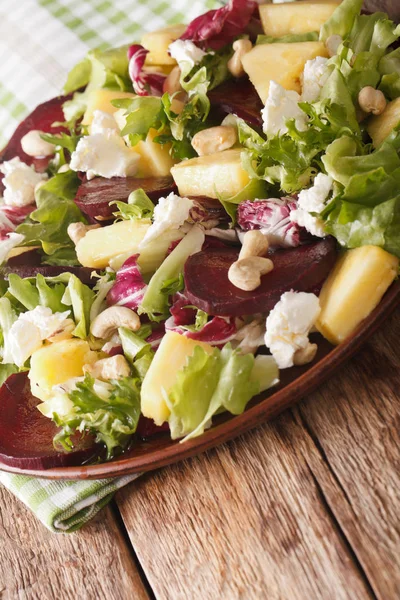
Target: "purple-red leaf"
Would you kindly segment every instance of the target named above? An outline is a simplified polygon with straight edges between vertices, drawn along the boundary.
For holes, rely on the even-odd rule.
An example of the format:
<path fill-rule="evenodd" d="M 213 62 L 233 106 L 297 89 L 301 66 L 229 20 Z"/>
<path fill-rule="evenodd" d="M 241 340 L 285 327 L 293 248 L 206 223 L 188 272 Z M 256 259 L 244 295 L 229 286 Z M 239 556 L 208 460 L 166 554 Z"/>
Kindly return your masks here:
<path fill-rule="evenodd" d="M 107 302 L 109 306 L 117 304 L 135 310 L 143 300 L 147 285 L 144 281 L 139 267 L 137 261 L 139 254 L 135 254 L 126 260 L 118 271 L 116 276 L 116 280 L 113 286 L 107 294 Z"/>
<path fill-rule="evenodd" d="M 146 57 L 149 51 L 139 44 L 134 44 L 129 47 L 128 52 L 129 68 L 128 66 L 129 73 L 135 93 L 140 96 L 162 96 L 163 92 L 163 85 L 166 76 L 160 73 L 149 73 L 144 70 L 144 65 Z"/>

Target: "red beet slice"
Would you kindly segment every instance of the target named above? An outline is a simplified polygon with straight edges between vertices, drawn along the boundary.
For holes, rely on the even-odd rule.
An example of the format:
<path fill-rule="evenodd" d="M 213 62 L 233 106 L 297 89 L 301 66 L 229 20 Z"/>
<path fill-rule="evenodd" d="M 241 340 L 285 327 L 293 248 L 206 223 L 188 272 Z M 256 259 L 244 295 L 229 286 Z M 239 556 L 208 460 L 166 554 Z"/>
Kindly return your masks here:
<path fill-rule="evenodd" d="M 239 257 L 236 249 L 211 248 L 193 255 L 185 263 L 185 274 L 186 294 L 190 303 L 212 315 L 221 316 L 240 316 L 257 313 L 268 313 L 277 303 L 284 292 L 289 290 L 311 292 L 320 286 L 330 272 L 336 260 L 336 242 L 332 237 L 320 241 L 290 249 L 281 250 L 268 254 L 274 263 L 274 270 L 262 278 L 260 287 L 251 292 L 242 291 L 234 286 L 228 279 L 229 266 Z"/>
<path fill-rule="evenodd" d="M 32 253 L 24 253 L 24 254 L 9 260 L 7 264 L 2 267 L 0 271 L 0 275 L 6 279 L 10 273 L 16 274 L 22 278 L 34 277 L 39 273 L 46 277 L 54 277 L 66 272 L 74 273 L 85 285 L 92 286 L 96 285 L 97 279 L 90 277 L 94 269 L 86 267 L 69 266 L 41 265 L 39 260 L 39 264 L 35 262 L 32 258 L 26 259 L 27 255 Z"/>
<path fill-rule="evenodd" d="M 37 409 L 38 399 L 31 395 L 30 383 L 26 373 L 18 373 L 10 376 L 0 389 L 0 462 L 17 468 L 34 469 L 43 469 L 79 465 L 96 456 L 98 447 L 94 446 L 94 437 L 86 435 L 75 441 L 75 450 L 71 452 L 60 452 L 53 447 L 53 438 L 58 430 L 54 422 L 43 416 Z"/>
<path fill-rule="evenodd" d="M 239 80 L 236 79 L 227 81 L 213 89 L 208 95 L 212 108 L 216 109 L 226 114 L 234 114 L 243 119 L 251 125 L 258 127 L 262 126 L 261 112 L 263 105 L 252 83 L 246 77 Z"/>
<path fill-rule="evenodd" d="M 146 439 L 167 431 L 169 431 L 169 427 L 168 423 L 164 423 L 163 425 L 159 426 L 155 425 L 154 421 L 141 415 L 138 424 L 137 428 L 136 433 L 139 437 Z"/>
<path fill-rule="evenodd" d="M 122 201 L 127 202 L 131 192 L 141 188 L 147 193 L 151 200 L 155 201 L 159 198 L 177 190 L 172 178 L 168 176 L 166 177 L 142 178 L 126 177 L 128 178 L 116 178 L 106 179 L 101 177 L 97 177 L 81 184 L 76 195 L 75 202 L 82 212 L 90 217 L 100 217 L 104 219 L 112 218 L 113 214 L 118 208 L 108 204 L 113 201 Z"/>
<path fill-rule="evenodd" d="M 64 127 L 52 127 L 53 122 L 64 122 L 64 117 L 62 107 L 63 103 L 71 97 L 69 96 L 59 96 L 39 105 L 33 112 L 20 123 L 7 145 L 0 153 L 0 162 L 8 161 L 17 156 L 27 164 L 34 164 L 36 171 L 43 172 L 47 167 L 51 157 L 48 157 L 39 159 L 29 156 L 23 152 L 21 145 L 21 140 L 30 130 L 39 130 L 48 133 L 56 134 L 62 131 L 66 131 Z"/>

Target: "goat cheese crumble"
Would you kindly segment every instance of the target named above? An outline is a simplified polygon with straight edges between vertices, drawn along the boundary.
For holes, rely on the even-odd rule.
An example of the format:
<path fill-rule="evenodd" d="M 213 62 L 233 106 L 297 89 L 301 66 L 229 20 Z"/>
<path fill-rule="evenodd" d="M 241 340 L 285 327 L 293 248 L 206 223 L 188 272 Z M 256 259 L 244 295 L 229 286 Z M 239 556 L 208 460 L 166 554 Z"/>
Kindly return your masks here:
<path fill-rule="evenodd" d="M 330 74 L 327 64 L 329 59 L 319 56 L 306 62 L 302 77 L 303 82 L 301 101 L 312 103 L 318 100 L 321 93 L 322 88 L 325 84 Z"/>
<path fill-rule="evenodd" d="M 295 119 L 295 123 L 298 130 L 303 131 L 307 129 L 307 116 L 300 108 L 298 104 L 301 100 L 300 95 L 295 91 L 287 90 L 275 81 L 271 81 L 268 96 L 265 105 L 261 112 L 263 121 L 263 130 L 266 135 L 271 137 L 279 134 L 281 135 L 288 132 L 286 124 L 289 119 Z"/>
<path fill-rule="evenodd" d="M 37 173 L 34 168 L 21 161 L 19 157 L 15 157 L 9 161 L 6 161 L 0 164 L 0 172 L 4 174 L 3 183 L 5 188 L 3 194 L 4 203 L 9 206 L 22 207 L 31 204 L 35 202 L 35 188 L 37 184 L 47 179 L 47 174 Z"/>
<path fill-rule="evenodd" d="M 202 50 L 191 41 L 189 40 L 182 40 L 178 39 L 170 44 L 168 48 L 169 53 L 171 57 L 175 59 L 180 66 L 182 62 L 183 63 L 189 63 L 192 69 L 196 64 L 200 63 L 203 58 L 207 53 Z"/>
<path fill-rule="evenodd" d="M 298 208 L 291 211 L 290 216 L 291 220 L 299 225 L 304 227 L 313 235 L 320 237 L 325 237 L 324 223 L 321 218 L 309 213 L 321 213 L 326 206 L 326 202 L 333 188 L 333 178 L 322 173 L 319 173 L 314 180 L 313 186 L 300 192 L 298 198 Z"/>
<path fill-rule="evenodd" d="M 188 219 L 190 211 L 193 206 L 193 201 L 185 197 L 181 197 L 171 192 L 168 196 L 159 198 L 158 203 L 154 209 L 153 218 L 153 222 L 147 231 L 142 241 L 139 246 L 139 250 L 143 249 L 148 243 L 158 237 L 167 230 L 174 229 L 179 229 L 185 222 Z"/>
<path fill-rule="evenodd" d="M 43 341 L 49 338 L 56 333 L 64 329 L 72 320 L 68 318 L 71 311 L 59 312 L 53 313 L 49 307 L 38 306 L 34 309 L 20 314 L 17 320 L 14 322 L 6 336 L 5 347 L 5 354 L 3 358 L 3 363 L 15 363 L 18 367 L 22 367 L 26 361 L 33 353 L 41 348 Z"/>
<path fill-rule="evenodd" d="M 320 313 L 320 306 L 318 297 L 311 293 L 290 291 L 283 294 L 267 318 L 266 323 L 265 344 L 270 350 L 280 369 L 288 368 L 294 366 L 294 357 L 297 350 L 306 349 L 310 344 L 308 336 Z"/>
<path fill-rule="evenodd" d="M 127 146 L 120 134 L 118 125 L 113 116 L 96 109 L 91 126 L 91 134 L 80 139 L 75 150 L 71 155 L 70 168 L 75 171 L 81 171 L 86 173 L 88 180 L 93 179 L 96 175 L 107 178 L 118 177 L 125 177 L 135 175 L 138 169 L 138 164 L 140 160 L 140 155 Z"/>
<path fill-rule="evenodd" d="M 18 246 L 24 241 L 25 237 L 24 235 L 12 232 L 7 234 L 7 235 L 4 239 L 0 241 L 0 265 L 5 262 L 9 254 L 12 249 Z"/>

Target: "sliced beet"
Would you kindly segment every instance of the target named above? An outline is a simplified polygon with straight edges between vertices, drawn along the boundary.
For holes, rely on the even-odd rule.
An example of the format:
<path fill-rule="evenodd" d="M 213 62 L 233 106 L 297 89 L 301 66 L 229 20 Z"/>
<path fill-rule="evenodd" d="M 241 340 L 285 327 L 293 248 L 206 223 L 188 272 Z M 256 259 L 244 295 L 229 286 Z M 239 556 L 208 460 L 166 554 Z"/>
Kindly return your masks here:
<path fill-rule="evenodd" d="M 251 292 L 242 291 L 233 285 L 228 278 L 229 266 L 238 259 L 238 251 L 231 248 L 211 248 L 193 255 L 185 263 L 185 274 L 186 294 L 191 304 L 212 315 L 227 317 L 269 312 L 279 300 L 282 294 L 288 290 L 311 292 L 320 286 L 331 270 L 336 260 L 336 242 L 332 237 L 326 239 L 294 248 L 277 251 L 268 255 L 274 261 L 274 270 L 263 276 L 259 288 Z"/>
<path fill-rule="evenodd" d="M 41 104 L 20 123 L 6 146 L 0 153 L 0 162 L 8 161 L 17 156 L 27 164 L 33 164 L 38 172 L 42 172 L 46 170 L 51 157 L 42 158 L 40 159 L 29 156 L 23 152 L 21 145 L 21 140 L 30 130 L 39 130 L 48 133 L 54 134 L 63 131 L 67 131 L 62 126 L 52 127 L 52 123 L 65 121 L 62 108 L 63 103 L 71 97 L 69 96 L 59 96 Z"/>
<path fill-rule="evenodd" d="M 233 79 L 223 83 L 212 90 L 208 95 L 212 108 L 226 114 L 234 114 L 243 119 L 251 125 L 258 127 L 262 126 L 261 112 L 263 105 L 252 83 L 246 77 L 239 80 Z"/>
<path fill-rule="evenodd" d="M 75 439 L 75 450 L 71 452 L 61 452 L 53 447 L 53 439 L 58 430 L 52 420 L 45 417 L 38 411 L 37 406 L 40 401 L 31 394 L 29 381 L 27 373 L 17 373 L 9 377 L 0 389 L 0 463 L 18 468 L 31 469 L 47 469 L 55 467 L 62 467 L 82 464 L 97 455 L 98 447 L 95 446 L 93 437 L 88 435 Z"/>
<path fill-rule="evenodd" d="M 113 201 L 122 201 L 127 202 L 131 192 L 142 188 L 147 194 L 151 200 L 155 201 L 159 198 L 177 190 L 171 176 L 164 177 L 144 178 L 136 178 L 132 177 L 122 178 L 117 177 L 109 179 L 98 177 L 86 182 L 82 183 L 75 198 L 75 202 L 82 212 L 90 217 L 112 218 L 113 213 L 117 210 L 117 206 L 110 206 L 109 203 Z"/>
<path fill-rule="evenodd" d="M 54 277 L 66 272 L 74 273 L 85 285 L 92 286 L 96 285 L 97 279 L 90 277 L 94 269 L 86 267 L 68 266 L 44 265 L 38 264 L 31 258 L 27 260 L 26 255 L 32 253 L 26 253 L 9 260 L 0 270 L 0 274 L 3 278 L 7 279 L 10 273 L 16 274 L 22 278 L 34 277 L 38 274 L 41 274 L 46 277 Z"/>

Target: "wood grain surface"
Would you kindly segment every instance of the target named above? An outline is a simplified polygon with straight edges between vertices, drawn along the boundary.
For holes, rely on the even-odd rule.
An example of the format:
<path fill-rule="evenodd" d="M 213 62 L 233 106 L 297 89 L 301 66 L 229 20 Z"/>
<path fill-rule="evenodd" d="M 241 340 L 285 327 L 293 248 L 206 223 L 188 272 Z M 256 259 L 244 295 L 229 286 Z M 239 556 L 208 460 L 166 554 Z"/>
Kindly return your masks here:
<path fill-rule="evenodd" d="M 63 600 L 67 599 L 92 600 L 102 599 L 115 600 L 148 600 L 149 597 L 139 575 L 130 545 L 126 543 L 112 509 L 106 508 L 86 527 L 77 534 L 57 536 L 49 532 L 22 503 L 0 486 L 0 600 Z"/>

